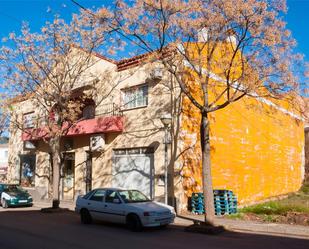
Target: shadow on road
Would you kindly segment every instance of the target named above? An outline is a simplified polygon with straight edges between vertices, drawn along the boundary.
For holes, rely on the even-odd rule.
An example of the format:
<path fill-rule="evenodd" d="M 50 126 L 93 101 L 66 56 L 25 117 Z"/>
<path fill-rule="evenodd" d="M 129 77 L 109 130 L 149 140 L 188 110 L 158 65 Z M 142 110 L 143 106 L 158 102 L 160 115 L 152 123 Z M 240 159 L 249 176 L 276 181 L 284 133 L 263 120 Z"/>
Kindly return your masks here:
<path fill-rule="evenodd" d="M 125 226 L 97 221 L 91 225 L 82 225 L 78 215 L 71 211 L 67 211 L 56 213 L 43 213 L 32 208 L 13 208 L 0 211 L 0 249 L 20 249 L 24 248 L 35 249 L 73 249 L 132 248 L 136 249 L 143 248 L 152 249 L 175 248 L 179 249 L 186 248 L 205 248 L 209 249 L 216 248 L 220 248 L 239 249 L 244 248 L 248 249 L 263 248 L 286 248 L 290 249 L 297 248 L 309 248 L 309 240 L 263 235 L 229 232 L 225 232 L 219 235 L 209 235 L 190 233 L 184 232 L 184 226 L 176 225 L 172 225 L 165 229 L 158 228 L 152 229 L 146 229 L 140 233 L 135 233 L 127 230 Z"/>

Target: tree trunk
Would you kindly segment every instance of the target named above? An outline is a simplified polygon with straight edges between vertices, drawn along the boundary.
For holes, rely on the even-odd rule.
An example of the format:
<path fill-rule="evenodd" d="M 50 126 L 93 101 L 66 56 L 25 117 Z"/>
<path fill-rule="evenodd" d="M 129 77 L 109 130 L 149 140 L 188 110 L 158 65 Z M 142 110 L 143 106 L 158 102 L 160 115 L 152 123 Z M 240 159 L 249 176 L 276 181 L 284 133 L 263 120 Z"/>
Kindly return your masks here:
<path fill-rule="evenodd" d="M 52 208 L 59 208 L 60 198 L 60 193 L 59 189 L 60 181 L 60 173 L 61 159 L 60 142 L 60 138 L 61 137 L 51 138 L 50 143 L 52 152 L 53 168 L 52 183 L 53 181 L 53 195 Z"/>
<path fill-rule="evenodd" d="M 211 169 L 210 153 L 209 126 L 209 121 L 207 112 L 202 112 L 200 131 L 201 146 L 202 156 L 202 173 L 203 193 L 204 197 L 205 215 L 205 223 L 209 224 L 214 225 L 215 212 L 214 207 L 214 198 L 212 182 Z"/>

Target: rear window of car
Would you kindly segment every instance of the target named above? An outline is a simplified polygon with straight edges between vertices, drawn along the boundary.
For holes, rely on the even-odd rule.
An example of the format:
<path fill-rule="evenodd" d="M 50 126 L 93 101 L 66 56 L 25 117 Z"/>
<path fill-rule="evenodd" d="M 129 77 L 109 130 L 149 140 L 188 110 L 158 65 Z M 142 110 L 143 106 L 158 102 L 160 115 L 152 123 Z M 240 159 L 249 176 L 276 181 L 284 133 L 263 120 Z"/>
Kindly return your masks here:
<path fill-rule="evenodd" d="M 92 195 L 94 191 L 91 191 L 89 192 L 85 195 L 81 198 L 87 199 Z"/>

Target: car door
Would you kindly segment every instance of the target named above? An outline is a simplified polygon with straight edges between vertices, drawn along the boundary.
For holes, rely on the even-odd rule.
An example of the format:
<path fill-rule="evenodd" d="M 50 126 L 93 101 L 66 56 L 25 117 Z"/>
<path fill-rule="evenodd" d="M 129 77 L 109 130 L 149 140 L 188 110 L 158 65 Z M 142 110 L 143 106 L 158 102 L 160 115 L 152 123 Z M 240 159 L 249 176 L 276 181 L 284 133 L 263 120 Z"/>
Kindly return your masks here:
<path fill-rule="evenodd" d="M 126 215 L 125 208 L 126 204 L 122 202 L 122 201 L 117 191 L 112 190 L 108 190 L 106 193 L 105 197 L 104 210 L 104 220 L 111 222 L 120 223 L 125 223 L 125 213 Z"/>
<path fill-rule="evenodd" d="M 106 190 L 104 189 L 97 189 L 86 202 L 87 206 L 86 207 L 89 211 L 91 215 L 94 219 L 98 219 L 103 220 L 104 218 L 104 199 L 106 192 Z"/>

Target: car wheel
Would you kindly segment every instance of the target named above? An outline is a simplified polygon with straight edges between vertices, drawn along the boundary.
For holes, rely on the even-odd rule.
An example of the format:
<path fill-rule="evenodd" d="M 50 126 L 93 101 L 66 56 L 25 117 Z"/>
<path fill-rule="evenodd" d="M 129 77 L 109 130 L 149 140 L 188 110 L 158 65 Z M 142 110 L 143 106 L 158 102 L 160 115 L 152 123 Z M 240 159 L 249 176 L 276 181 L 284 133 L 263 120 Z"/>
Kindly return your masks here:
<path fill-rule="evenodd" d="M 2 208 L 8 208 L 8 204 L 6 200 L 4 199 L 2 199 L 1 202 Z"/>
<path fill-rule="evenodd" d="M 129 214 L 127 217 L 126 222 L 127 227 L 132 231 L 137 232 L 141 231 L 142 229 L 142 225 L 140 219 L 137 215 L 133 214 Z"/>
<path fill-rule="evenodd" d="M 91 224 L 92 222 L 92 218 L 88 210 L 86 209 L 82 209 L 80 213 L 81 223 L 84 224 Z"/>

